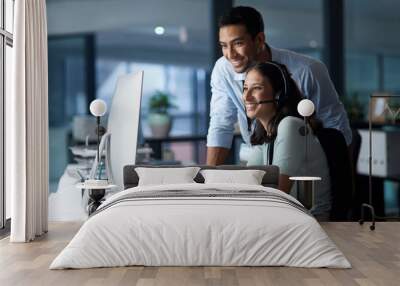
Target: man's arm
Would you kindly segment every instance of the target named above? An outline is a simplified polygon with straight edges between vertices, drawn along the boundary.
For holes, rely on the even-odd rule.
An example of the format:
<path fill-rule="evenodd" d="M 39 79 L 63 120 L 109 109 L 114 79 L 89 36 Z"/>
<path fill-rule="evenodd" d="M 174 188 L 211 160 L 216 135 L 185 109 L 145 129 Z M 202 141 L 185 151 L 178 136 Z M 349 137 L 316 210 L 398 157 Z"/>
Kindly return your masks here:
<path fill-rule="evenodd" d="M 221 65 L 221 61 L 218 61 L 213 70 L 211 77 L 211 89 L 212 95 L 210 105 L 210 119 L 207 137 L 207 164 L 214 165 L 223 164 L 228 155 L 232 142 L 234 130 L 234 125 L 237 120 L 237 109 L 230 96 L 232 91 L 232 88 L 227 81 L 227 76 Z"/>
<path fill-rule="evenodd" d="M 218 147 L 207 147 L 207 165 L 210 165 L 214 166 L 223 164 L 228 156 L 230 151 L 228 148 Z"/>

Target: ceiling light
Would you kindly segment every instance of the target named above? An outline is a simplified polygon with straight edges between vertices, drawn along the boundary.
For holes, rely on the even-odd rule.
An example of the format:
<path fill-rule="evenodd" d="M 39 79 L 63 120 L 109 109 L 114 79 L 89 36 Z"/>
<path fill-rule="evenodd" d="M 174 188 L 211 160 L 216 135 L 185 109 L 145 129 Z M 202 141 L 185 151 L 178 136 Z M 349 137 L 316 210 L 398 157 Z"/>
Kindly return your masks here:
<path fill-rule="evenodd" d="M 158 35 L 163 35 L 165 32 L 165 28 L 161 26 L 157 26 L 156 28 L 155 26 L 154 32 Z"/>
<path fill-rule="evenodd" d="M 310 40 L 309 42 L 309 46 L 312 48 L 317 48 L 318 46 L 318 42 L 315 40 Z"/>

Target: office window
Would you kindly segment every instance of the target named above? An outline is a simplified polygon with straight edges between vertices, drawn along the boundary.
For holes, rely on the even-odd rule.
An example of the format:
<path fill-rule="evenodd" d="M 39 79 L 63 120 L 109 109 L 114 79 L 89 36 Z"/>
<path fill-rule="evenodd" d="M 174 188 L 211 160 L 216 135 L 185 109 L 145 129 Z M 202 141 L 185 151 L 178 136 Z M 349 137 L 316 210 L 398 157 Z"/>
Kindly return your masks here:
<path fill-rule="evenodd" d="M 12 52 L 12 46 L 8 44 L 7 44 L 5 48 L 5 65 L 6 63 L 5 72 L 5 87 L 4 92 L 5 90 L 6 99 L 10 94 L 11 96 L 12 88 L 12 80 L 11 76 L 12 76 L 13 63 Z M 11 195 L 10 191 L 7 187 L 5 190 L 5 219 L 7 219 L 11 218 Z"/>
<path fill-rule="evenodd" d="M 198 103 L 199 97 L 205 98 L 205 95 L 199 96 L 202 90 L 198 91 L 198 82 L 204 81 L 204 70 L 192 67 L 150 63 L 145 63 L 104 59 L 99 58 L 96 63 L 96 69 L 97 79 L 96 83 L 97 89 L 96 93 L 98 98 L 105 100 L 110 107 L 118 77 L 124 74 L 133 73 L 137 71 L 144 70 L 143 93 L 141 111 L 141 118 L 143 134 L 146 137 L 151 137 L 151 132 L 146 120 L 148 112 L 148 103 L 151 96 L 157 91 L 161 91 L 166 92 L 171 95 L 174 103 L 178 107 L 175 109 L 171 109 L 170 113 L 173 119 L 173 124 L 171 132 L 171 136 L 182 135 L 195 135 L 205 131 L 205 127 L 199 126 L 198 122 L 205 122 L 204 104 L 200 107 Z"/>
<path fill-rule="evenodd" d="M 13 33 L 13 25 L 14 5 L 14 1 L 16 0 L 5 0 L 4 2 L 5 8 L 4 6 L 5 14 L 5 22 L 4 26 L 6 31 L 10 33 Z"/>
<path fill-rule="evenodd" d="M 400 29 L 399 13 L 400 7 L 400 1 L 386 0 L 377 1 L 371 0 L 352 0 L 350 1 L 344 1 L 345 9 L 345 58 L 346 90 L 347 96 L 351 98 L 357 96 L 358 100 L 363 104 L 365 117 L 366 118 L 369 95 L 374 92 L 380 91 L 396 93 L 400 92 L 400 75 L 399 71 L 400 57 L 400 39 L 397 34 Z"/>
<path fill-rule="evenodd" d="M 357 100 L 365 106 L 368 104 L 369 95 L 375 91 L 379 90 L 379 76 L 378 72 L 379 68 L 377 55 L 366 53 L 352 53 L 348 52 L 345 57 L 346 79 L 346 91 L 347 95 L 353 98 L 357 97 Z"/>
<path fill-rule="evenodd" d="M 351 101 L 361 105 L 358 109 L 363 111 L 363 120 L 367 121 L 369 97 L 373 92 L 387 92 L 399 94 L 400 90 L 400 74 L 399 70 L 400 58 L 400 40 L 399 36 L 400 24 L 399 18 L 400 2 L 392 0 L 383 0 L 379 1 L 369 0 L 353 0 L 349 1 L 344 1 L 345 9 L 345 56 L 346 92 Z M 398 206 L 398 202 L 399 184 L 386 180 L 383 187 L 383 198 L 386 215 L 398 215 L 399 211 Z M 378 190 L 374 195 L 379 194 Z M 356 95 L 357 101 L 354 100 Z M 397 127 L 393 126 L 392 129 Z"/>
<path fill-rule="evenodd" d="M 5 129 L 7 128 L 4 121 L 5 115 L 5 108 L 9 97 L 11 93 L 11 76 L 13 64 L 12 59 L 13 33 L 14 5 L 14 0 L 0 0 L 0 61 L 1 65 L 0 70 L 0 228 L 3 228 L 7 219 L 11 218 L 10 205 L 10 194 L 5 187 L 5 173 L 6 167 L 5 156 L 6 152 L 5 147 Z"/>
<path fill-rule="evenodd" d="M 322 0 L 307 0 L 299 1 L 295 0 L 281 1 L 268 0 L 264 1 L 250 0 L 234 0 L 234 6 L 251 6 L 258 10 L 263 15 L 267 43 L 274 47 L 288 49 L 302 53 L 318 59 L 322 59 L 323 45 L 323 25 Z"/>
<path fill-rule="evenodd" d="M 48 44 L 49 70 L 49 163 L 50 193 L 56 191 L 58 182 L 68 163 L 70 154 L 68 148 L 72 139 L 72 128 L 73 118 L 77 115 L 86 114 L 88 107 L 86 96 L 87 84 L 85 57 L 85 53 L 86 49 L 84 36 L 72 36 L 70 37 L 49 37 Z"/>
<path fill-rule="evenodd" d="M 383 73 L 384 77 L 383 80 L 383 84 L 384 90 L 398 94 L 400 94 L 400 54 L 397 56 L 385 56 L 383 59 Z"/>

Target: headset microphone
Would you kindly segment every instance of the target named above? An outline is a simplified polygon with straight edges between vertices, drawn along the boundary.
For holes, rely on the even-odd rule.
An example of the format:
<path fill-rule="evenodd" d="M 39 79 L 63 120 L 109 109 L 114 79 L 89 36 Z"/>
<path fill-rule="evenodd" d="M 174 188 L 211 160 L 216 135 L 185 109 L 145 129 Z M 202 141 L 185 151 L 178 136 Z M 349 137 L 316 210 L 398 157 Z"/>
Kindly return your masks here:
<path fill-rule="evenodd" d="M 270 100 L 262 100 L 255 103 L 259 105 L 261 104 L 265 104 L 274 103 L 278 101 L 274 99 Z"/>
<path fill-rule="evenodd" d="M 271 99 L 273 100 L 264 100 L 252 102 L 248 102 L 244 104 L 249 104 L 258 105 L 265 104 L 274 103 L 278 101 L 275 99 Z"/>

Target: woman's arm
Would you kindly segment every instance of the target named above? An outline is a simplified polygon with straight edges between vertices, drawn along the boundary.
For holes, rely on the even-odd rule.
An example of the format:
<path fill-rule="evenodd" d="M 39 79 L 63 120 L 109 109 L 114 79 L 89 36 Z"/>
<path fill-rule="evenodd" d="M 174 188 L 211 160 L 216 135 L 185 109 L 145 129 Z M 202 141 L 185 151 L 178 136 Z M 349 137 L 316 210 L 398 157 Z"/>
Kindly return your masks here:
<path fill-rule="evenodd" d="M 273 165 L 277 165 L 280 169 L 280 174 L 278 188 L 284 192 L 289 193 L 293 184 L 289 179 L 290 176 L 298 176 L 302 175 L 301 169 L 304 165 L 305 145 L 305 138 L 300 134 L 299 129 L 304 126 L 301 119 L 289 116 L 282 119 L 278 127 L 278 132 L 274 148 Z"/>

